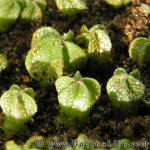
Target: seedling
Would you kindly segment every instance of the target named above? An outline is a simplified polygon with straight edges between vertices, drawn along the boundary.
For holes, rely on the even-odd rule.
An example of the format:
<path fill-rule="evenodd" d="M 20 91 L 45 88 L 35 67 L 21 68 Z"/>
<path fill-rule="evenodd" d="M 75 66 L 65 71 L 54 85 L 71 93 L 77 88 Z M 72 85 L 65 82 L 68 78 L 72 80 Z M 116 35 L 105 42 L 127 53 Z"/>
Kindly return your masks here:
<path fill-rule="evenodd" d="M 98 25 L 94 25 L 92 28 L 88 29 L 84 24 L 81 29 L 81 34 L 75 38 L 75 40 L 78 44 L 83 45 L 86 50 L 87 48 L 87 51 L 86 51 L 89 58 L 90 58 L 97 61 L 98 63 L 103 65 L 104 64 L 112 61 L 111 56 L 111 50 L 112 46 L 111 41 L 109 37 L 108 33 L 103 25 L 102 25 L 96 24 Z"/>
<path fill-rule="evenodd" d="M 0 99 L 0 105 L 5 116 L 5 118 L 3 128 L 6 134 L 13 134 L 18 131 L 22 128 L 24 127 L 24 123 L 28 122 L 37 111 L 37 106 L 34 100 L 34 92 L 32 88 L 26 88 L 22 90 L 20 88 L 18 85 L 12 85 L 9 90 L 3 93 Z"/>
<path fill-rule="evenodd" d="M 1 72 L 6 69 L 7 65 L 7 61 L 5 57 L 4 56 L 0 54 L 0 72 Z"/>
<path fill-rule="evenodd" d="M 40 81 L 41 85 L 47 86 L 48 85 L 54 83 L 54 82 L 59 76 L 66 75 L 64 74 L 69 75 L 79 69 L 86 64 L 87 59 L 86 54 L 83 49 L 82 49 L 71 41 L 72 37 L 72 34 L 70 34 L 71 30 L 70 32 L 66 34 L 69 41 L 66 40 L 64 35 L 61 37 L 59 33 L 54 29 L 50 27 L 43 27 L 39 29 L 33 34 L 32 45 L 31 43 L 31 48 L 26 57 L 25 64 L 28 71 L 32 78 L 38 81 Z"/>
<path fill-rule="evenodd" d="M 150 62 L 150 37 L 149 39 L 142 37 L 137 37 L 139 38 L 135 38 L 131 43 L 129 47 L 129 54 L 130 58 L 134 60 L 136 62 L 141 66 L 142 66 L 148 62 Z"/>
<path fill-rule="evenodd" d="M 0 0 L 0 32 L 4 32 L 7 31 L 10 26 L 15 23 L 15 22 L 18 18 L 20 14 L 21 11 L 20 6 L 17 2 L 16 0 Z"/>
<path fill-rule="evenodd" d="M 42 20 L 43 14 L 45 10 L 46 6 L 47 5 L 46 0 L 12 0 L 0 0 L 0 32 L 6 32 L 8 30 L 10 26 L 14 24 L 19 17 L 20 17 L 21 21 L 34 22 L 38 22 Z"/>
<path fill-rule="evenodd" d="M 66 15 L 73 16 L 80 12 L 82 12 L 88 9 L 86 5 L 86 0 L 55 0 L 56 3 L 58 8 L 62 13 Z"/>
<path fill-rule="evenodd" d="M 47 0 L 31 0 L 33 1 L 29 0 L 25 0 L 25 5 L 23 11 L 21 12 L 21 16 L 20 18 L 22 22 L 41 22 L 43 17 L 44 12 L 47 4 L 46 1 Z"/>
<path fill-rule="evenodd" d="M 18 145 L 13 141 L 7 141 L 5 145 L 6 149 L 7 150 L 43 150 L 47 147 L 46 140 L 44 137 L 40 136 L 34 136 L 32 137 L 28 140 L 24 146 L 20 146 Z"/>
<path fill-rule="evenodd" d="M 60 118 L 60 122 L 66 125 L 67 126 L 79 126 L 79 127 L 86 123 L 88 120 L 90 112 L 92 109 L 97 100 L 100 95 L 101 87 L 100 85 L 95 79 L 86 77 L 87 78 L 82 78 L 82 77 L 79 72 L 76 72 L 76 73 L 73 78 L 65 76 L 59 77 L 56 81 L 55 83 L 57 92 L 58 92 L 58 99 L 60 107 L 60 115 L 58 121 Z"/>
<path fill-rule="evenodd" d="M 139 80 L 140 80 L 140 75 L 138 70 L 135 70 L 133 71 L 128 75 L 125 69 L 123 68 L 117 68 L 114 73 L 114 74 L 109 80 L 107 83 L 106 89 L 110 99 L 113 107 L 118 109 L 122 111 L 123 113 L 127 112 L 126 113 L 132 108 L 133 109 L 135 109 L 137 101 L 141 99 L 144 94 L 145 87 L 144 86 Z"/>
<path fill-rule="evenodd" d="M 115 8 L 119 8 L 120 7 L 125 6 L 130 3 L 131 0 L 105 0 L 107 3 Z"/>

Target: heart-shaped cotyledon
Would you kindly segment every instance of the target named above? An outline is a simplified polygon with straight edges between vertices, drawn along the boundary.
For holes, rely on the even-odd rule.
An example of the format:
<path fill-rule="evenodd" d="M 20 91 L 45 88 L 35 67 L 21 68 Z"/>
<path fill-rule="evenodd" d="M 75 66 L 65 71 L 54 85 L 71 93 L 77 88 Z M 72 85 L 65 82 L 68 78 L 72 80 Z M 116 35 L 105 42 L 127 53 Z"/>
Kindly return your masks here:
<path fill-rule="evenodd" d="M 5 118 L 3 128 L 6 134 L 14 134 L 14 133 L 19 131 L 24 125 L 24 123 L 28 122 L 37 111 L 37 106 L 34 99 L 34 92 L 32 88 L 28 88 L 22 89 L 17 85 L 12 85 L 9 89 L 9 90 L 3 93 L 0 99 L 0 105 L 5 116 Z"/>
<path fill-rule="evenodd" d="M 140 80 L 140 74 L 138 70 L 137 69 L 132 71 L 130 74 L 127 74 L 126 70 L 123 68 L 117 68 L 114 73 L 113 75 L 109 80 L 106 87 L 108 95 L 113 107 L 116 109 L 123 111 L 127 111 L 133 107 L 134 109 L 134 105 L 136 108 L 136 104 L 142 97 L 144 95 L 145 87 L 141 81 Z"/>
<path fill-rule="evenodd" d="M 74 77 L 63 76 L 58 78 L 55 83 L 57 92 L 58 92 L 58 98 L 60 109 L 60 114 L 58 118 L 62 121 L 59 121 L 67 126 L 81 126 L 88 122 L 89 116 L 90 113 L 94 105 L 97 101 L 100 95 L 101 91 L 101 87 L 97 80 L 90 78 L 87 77 L 83 78 L 79 72 L 76 72 L 74 76 Z"/>

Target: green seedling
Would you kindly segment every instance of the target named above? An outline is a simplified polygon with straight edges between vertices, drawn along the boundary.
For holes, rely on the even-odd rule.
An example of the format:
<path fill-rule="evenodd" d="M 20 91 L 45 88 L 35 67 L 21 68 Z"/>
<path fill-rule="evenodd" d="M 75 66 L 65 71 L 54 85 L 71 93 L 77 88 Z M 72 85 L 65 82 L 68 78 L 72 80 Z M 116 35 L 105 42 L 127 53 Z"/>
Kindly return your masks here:
<path fill-rule="evenodd" d="M 98 63 L 103 65 L 104 64 L 112 61 L 111 54 L 111 50 L 112 46 L 110 38 L 108 34 L 108 33 L 103 25 L 96 24 L 98 25 L 94 25 L 93 27 L 89 29 L 84 25 L 82 26 L 81 30 L 81 34 L 75 38 L 75 40 L 78 44 L 83 45 L 86 50 L 87 48 L 87 51 L 86 51 L 89 58 L 90 58 L 97 61 Z"/>
<path fill-rule="evenodd" d="M 121 139 L 118 144 L 118 145 L 110 149 L 111 150 L 133 150 L 135 149 L 131 148 L 131 144 L 130 140 L 126 139 Z"/>
<path fill-rule="evenodd" d="M 40 81 L 41 85 L 47 86 L 48 85 L 52 83 L 59 77 L 63 75 L 69 75 L 81 68 L 86 64 L 87 60 L 86 54 L 83 49 L 82 49 L 71 41 L 73 37 L 72 32 L 70 31 L 66 34 L 62 36 L 54 29 L 50 27 L 43 27 L 39 29 L 33 34 L 33 36 L 31 44 L 31 48 L 28 53 L 26 57 L 25 64 L 28 71 L 32 78 L 38 81 Z"/>
<path fill-rule="evenodd" d="M 0 72 L 1 72 L 6 69 L 7 65 L 7 61 L 5 57 L 4 56 L 0 54 Z"/>
<path fill-rule="evenodd" d="M 80 12 L 82 12 L 88 9 L 86 5 L 86 0 L 55 0 L 56 3 L 58 8 L 62 13 L 66 15 L 73 16 Z"/>
<path fill-rule="evenodd" d="M 129 4 L 131 0 L 105 0 L 107 3 L 115 8 L 117 8 L 128 5 Z"/>
<path fill-rule="evenodd" d="M 135 70 L 133 71 L 128 75 L 125 69 L 123 68 L 117 68 L 114 73 L 114 74 L 109 80 L 107 83 L 106 89 L 110 99 L 113 107 L 118 109 L 122 111 L 123 112 L 127 112 L 132 108 L 136 107 L 136 105 L 135 104 L 141 99 L 144 94 L 145 87 L 144 86 L 140 80 L 140 75 L 138 70 Z"/>
<path fill-rule="evenodd" d="M 22 90 L 20 88 L 18 85 L 12 85 L 9 90 L 3 93 L 0 99 L 0 105 L 5 116 L 4 125 L 3 124 L 3 129 L 6 134 L 14 134 L 14 133 L 19 131 L 20 129 L 24 127 L 24 123 L 25 123 L 32 119 L 32 117 L 37 111 L 37 106 L 34 100 L 34 92 L 32 88 L 26 88 Z"/>
<path fill-rule="evenodd" d="M 38 22 L 42 20 L 43 14 L 45 10 L 46 6 L 47 5 L 46 0 L 0 0 L 0 32 L 6 32 L 9 28 L 9 27 L 13 25 L 20 16 L 21 21 L 31 22 Z"/>
<path fill-rule="evenodd" d="M 31 0 L 33 1 L 29 0 L 25 0 L 25 5 L 23 11 L 21 12 L 21 16 L 20 18 L 22 22 L 41 22 L 43 17 L 44 12 L 46 8 L 47 2 L 46 4 L 46 0 Z"/>
<path fill-rule="evenodd" d="M 7 141 L 5 145 L 5 150 L 45 150 L 46 146 L 47 148 L 46 139 L 44 137 L 40 136 L 34 136 L 30 138 L 25 144 L 25 145 L 22 146 L 18 145 L 13 141 Z"/>
<path fill-rule="evenodd" d="M 0 32 L 4 32 L 7 31 L 10 26 L 15 23 L 15 22 L 18 18 L 20 14 L 21 10 L 20 6 L 16 0 L 0 0 Z"/>
<path fill-rule="evenodd" d="M 100 85 L 95 79 L 86 77 L 87 78 L 82 78 L 82 77 L 79 72 L 76 72 L 76 73 L 73 78 L 65 76 L 60 77 L 57 79 L 55 83 L 57 92 L 58 92 L 58 99 L 60 107 L 60 116 L 58 117 L 61 123 L 65 124 L 67 126 L 79 126 L 79 127 L 83 125 L 88 121 L 89 115 L 94 105 L 98 99 L 98 98 L 100 95 L 101 87 Z"/>
<path fill-rule="evenodd" d="M 136 62 L 141 66 L 142 66 L 148 62 L 150 62 L 150 37 L 149 39 L 142 37 L 137 37 L 139 38 L 135 38 L 131 43 L 129 47 L 129 54 L 130 58 L 134 60 Z"/>

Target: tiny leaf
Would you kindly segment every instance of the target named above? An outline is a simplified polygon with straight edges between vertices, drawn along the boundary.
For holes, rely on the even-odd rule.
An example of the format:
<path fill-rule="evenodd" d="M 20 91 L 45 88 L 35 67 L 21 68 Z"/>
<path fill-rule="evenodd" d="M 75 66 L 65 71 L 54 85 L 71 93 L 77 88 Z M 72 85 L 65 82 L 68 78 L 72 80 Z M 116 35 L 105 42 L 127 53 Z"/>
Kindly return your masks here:
<path fill-rule="evenodd" d="M 133 70 L 132 73 L 131 71 L 129 75 L 130 75 L 137 79 L 138 80 L 140 80 L 140 73 L 138 69 Z"/>
<path fill-rule="evenodd" d="M 62 39 L 65 41 L 72 41 L 74 37 L 74 32 L 70 30 L 68 32 L 63 34 Z"/>

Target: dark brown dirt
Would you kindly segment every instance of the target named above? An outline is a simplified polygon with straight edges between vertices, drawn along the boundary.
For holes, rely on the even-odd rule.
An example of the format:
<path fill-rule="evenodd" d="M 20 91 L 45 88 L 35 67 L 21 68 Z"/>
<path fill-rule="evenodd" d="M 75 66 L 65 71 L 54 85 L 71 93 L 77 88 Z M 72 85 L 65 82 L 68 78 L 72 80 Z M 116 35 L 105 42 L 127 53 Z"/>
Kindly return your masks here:
<path fill-rule="evenodd" d="M 5 91 L 13 84 L 19 84 L 22 88 L 27 87 L 31 87 L 34 89 L 36 96 L 36 101 L 38 105 L 38 111 L 31 122 L 27 123 L 28 129 L 27 131 L 22 131 L 18 134 L 10 137 L 5 136 L 2 130 L 0 130 L 0 150 L 4 150 L 4 145 L 7 140 L 15 140 L 16 143 L 23 144 L 27 139 L 33 135 L 43 135 L 49 139 L 47 140 L 70 141 L 76 138 L 80 133 L 84 133 L 91 138 L 104 141 L 123 138 L 128 138 L 133 141 L 145 141 L 149 142 L 150 136 L 150 107 L 141 102 L 138 109 L 138 113 L 125 119 L 121 119 L 113 115 L 111 105 L 108 98 L 105 87 L 108 80 L 112 75 L 116 67 L 124 67 L 129 72 L 136 68 L 140 69 L 141 75 L 141 79 L 147 88 L 145 95 L 145 99 L 150 99 L 150 69 L 149 65 L 141 68 L 128 57 L 128 45 L 135 37 L 140 36 L 147 37 L 150 32 L 150 14 L 146 15 L 140 12 L 138 8 L 143 3 L 150 5 L 150 0 L 132 0 L 131 4 L 124 8 L 115 10 L 109 6 L 102 0 L 88 0 L 89 11 L 87 13 L 81 14 L 74 18 L 63 16 L 57 9 L 53 0 L 48 0 L 48 6 L 43 21 L 42 25 L 36 24 L 20 24 L 19 21 L 6 33 L 0 35 L 0 52 L 6 56 L 9 64 L 6 70 L 1 73 L 0 78 L 0 95 Z M 71 128 L 66 128 L 62 125 L 58 127 L 54 124 L 54 121 L 59 112 L 59 107 L 57 99 L 57 93 L 54 86 L 47 89 L 41 89 L 37 82 L 31 79 L 24 65 L 25 57 L 30 47 L 31 38 L 34 31 L 41 26 L 50 26 L 56 28 L 60 33 L 67 32 L 70 28 L 78 35 L 80 28 L 84 23 L 85 24 L 90 27 L 96 24 L 104 24 L 108 31 L 112 41 L 113 46 L 112 50 L 113 54 L 113 64 L 105 68 L 99 67 L 95 64 L 90 63 L 81 72 L 83 76 L 93 77 L 99 81 L 102 87 L 102 92 L 100 97 L 91 114 L 90 121 L 83 129 Z M 1 110 L 0 115 L 0 123 L 4 119 L 3 115 Z M 60 147 L 55 149 L 61 149 Z"/>

